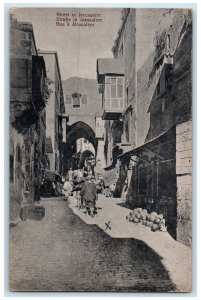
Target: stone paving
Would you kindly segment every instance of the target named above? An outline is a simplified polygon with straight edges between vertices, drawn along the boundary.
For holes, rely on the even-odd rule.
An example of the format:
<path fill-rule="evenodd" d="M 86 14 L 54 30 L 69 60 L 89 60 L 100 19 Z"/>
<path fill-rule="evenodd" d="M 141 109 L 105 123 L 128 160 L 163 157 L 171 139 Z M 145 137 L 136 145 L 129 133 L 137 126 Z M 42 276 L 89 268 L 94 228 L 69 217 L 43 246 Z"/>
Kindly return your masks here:
<path fill-rule="evenodd" d="M 98 204 L 98 217 L 92 218 L 79 211 L 73 198 L 65 202 L 63 198 L 45 199 L 39 204 L 45 206 L 46 212 L 43 221 L 32 221 L 20 222 L 16 227 L 10 228 L 10 250 L 9 257 L 10 261 L 9 280 L 11 290 L 18 291 L 137 291 L 177 291 L 182 287 L 176 275 L 172 274 L 174 268 L 167 270 L 168 263 L 164 262 L 170 249 L 166 249 L 165 254 L 155 246 L 156 238 L 151 237 L 151 242 L 146 241 L 146 237 L 156 233 L 148 232 L 143 228 L 134 229 L 135 224 L 127 222 L 124 217 L 129 211 L 117 204 L 117 200 L 99 197 Z M 186 249 L 183 245 L 179 248 L 181 255 L 185 254 Z M 170 239 L 168 246 L 174 245 L 173 254 L 177 249 Z M 104 230 L 109 220 L 111 229 Z M 141 233 L 145 233 L 142 239 Z M 156 241 L 160 244 L 161 240 Z M 175 259 L 173 256 L 173 264 Z"/>
<path fill-rule="evenodd" d="M 71 198 L 69 200 L 70 204 L 69 205 L 76 214 L 85 222 L 89 224 L 96 224 L 103 230 L 112 237 L 119 238 L 131 238 L 141 240 L 161 257 L 161 261 L 175 286 L 177 291 L 187 292 L 191 290 L 191 268 L 192 264 L 191 249 L 188 247 L 174 240 L 168 232 L 153 232 L 148 229 L 128 221 L 126 217 L 131 210 L 125 207 L 125 203 L 119 198 L 107 198 L 99 194 L 99 199 L 97 204 L 101 209 L 99 210 L 98 217 L 93 219 L 87 216 L 77 209 L 75 199 Z M 111 230 L 107 228 L 106 223 L 110 222 L 110 226 Z"/>

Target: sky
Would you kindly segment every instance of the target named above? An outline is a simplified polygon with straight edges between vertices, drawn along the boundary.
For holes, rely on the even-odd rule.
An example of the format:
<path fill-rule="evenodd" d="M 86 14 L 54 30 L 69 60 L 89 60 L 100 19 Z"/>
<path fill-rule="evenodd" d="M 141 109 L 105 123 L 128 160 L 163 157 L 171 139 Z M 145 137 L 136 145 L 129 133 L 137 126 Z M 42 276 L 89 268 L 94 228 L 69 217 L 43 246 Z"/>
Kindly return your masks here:
<path fill-rule="evenodd" d="M 168 9 L 137 9 L 136 18 L 137 27 L 136 34 L 136 57 L 137 55 L 136 66 L 137 70 L 141 67 L 146 60 L 149 55 L 154 49 L 154 40 L 156 32 L 159 31 L 164 28 L 169 27 L 171 21 L 170 14 L 167 13 Z M 163 17 L 165 13 L 166 17 Z"/>
<path fill-rule="evenodd" d="M 72 8 L 67 7 L 63 8 L 23 8 L 11 9 L 14 16 L 18 21 L 31 22 L 33 25 L 37 49 L 46 50 L 57 51 L 59 59 L 62 80 L 75 76 L 79 77 L 96 79 L 96 64 L 97 58 L 113 57 L 111 49 L 116 38 L 121 24 L 121 8 L 103 9 L 105 8 Z M 153 41 L 155 32 L 159 29 L 163 22 L 163 13 L 163 9 L 137 9 L 136 18 L 137 23 L 136 38 L 136 65 L 137 71 L 143 64 L 149 55 L 153 50 Z M 85 14 L 90 13 L 101 14 L 102 22 L 95 23 L 94 27 L 67 26 L 61 27 L 56 25 L 56 21 L 57 13 L 68 14 L 72 18 L 72 13 L 79 15 L 79 13 Z"/>
<path fill-rule="evenodd" d="M 83 8 L 69 8 L 21 8 L 13 9 L 12 12 L 18 21 L 30 22 L 33 24 L 35 40 L 37 48 L 41 50 L 49 50 L 58 52 L 59 61 L 62 80 L 75 76 L 85 78 L 96 79 L 96 58 L 113 57 L 111 50 L 118 31 L 121 24 L 121 9 Z M 94 27 L 82 27 L 72 26 L 56 27 L 56 18 L 57 12 L 64 13 L 97 13 L 101 13 L 102 22 L 97 22 Z"/>

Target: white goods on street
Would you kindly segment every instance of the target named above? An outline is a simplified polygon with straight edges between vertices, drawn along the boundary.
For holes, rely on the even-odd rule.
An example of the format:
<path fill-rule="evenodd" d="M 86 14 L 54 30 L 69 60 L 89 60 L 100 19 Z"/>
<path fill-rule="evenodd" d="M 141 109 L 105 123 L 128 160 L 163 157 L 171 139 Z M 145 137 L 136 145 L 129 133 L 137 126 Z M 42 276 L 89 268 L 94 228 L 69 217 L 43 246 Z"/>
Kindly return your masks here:
<path fill-rule="evenodd" d="M 158 214 L 155 212 L 148 213 L 146 209 L 139 208 L 135 208 L 132 212 L 130 212 L 128 216 L 125 217 L 129 220 L 129 221 L 146 227 L 152 229 L 150 230 L 154 232 L 157 231 L 167 231 L 165 224 L 165 219 L 164 219 L 162 214 Z"/>

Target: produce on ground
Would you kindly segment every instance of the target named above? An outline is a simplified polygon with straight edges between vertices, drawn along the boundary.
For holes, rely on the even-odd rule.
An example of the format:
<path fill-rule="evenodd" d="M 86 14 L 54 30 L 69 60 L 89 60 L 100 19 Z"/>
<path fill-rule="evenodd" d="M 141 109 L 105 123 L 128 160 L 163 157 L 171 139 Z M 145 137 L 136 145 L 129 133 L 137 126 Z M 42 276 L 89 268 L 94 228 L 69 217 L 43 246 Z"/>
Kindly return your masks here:
<path fill-rule="evenodd" d="M 140 224 L 149 228 L 154 232 L 157 231 L 167 231 L 166 228 L 165 223 L 165 219 L 164 219 L 162 214 L 158 214 L 155 212 L 148 213 L 146 209 L 138 208 L 136 208 L 126 216 L 126 220 L 127 219 L 131 222 Z"/>

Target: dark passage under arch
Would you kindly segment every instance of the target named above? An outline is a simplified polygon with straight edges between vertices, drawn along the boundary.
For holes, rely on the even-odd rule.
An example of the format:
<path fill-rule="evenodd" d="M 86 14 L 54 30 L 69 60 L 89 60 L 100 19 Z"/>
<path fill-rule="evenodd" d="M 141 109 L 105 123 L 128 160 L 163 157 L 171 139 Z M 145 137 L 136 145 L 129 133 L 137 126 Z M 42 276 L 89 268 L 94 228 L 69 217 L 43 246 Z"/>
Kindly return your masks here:
<path fill-rule="evenodd" d="M 87 124 L 81 121 L 78 121 L 70 126 L 67 131 L 67 144 L 69 144 L 74 143 L 77 139 L 81 138 L 85 138 L 86 139 L 94 146 L 96 152 L 97 148 L 97 142 L 94 130 Z"/>

